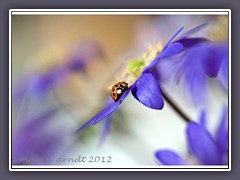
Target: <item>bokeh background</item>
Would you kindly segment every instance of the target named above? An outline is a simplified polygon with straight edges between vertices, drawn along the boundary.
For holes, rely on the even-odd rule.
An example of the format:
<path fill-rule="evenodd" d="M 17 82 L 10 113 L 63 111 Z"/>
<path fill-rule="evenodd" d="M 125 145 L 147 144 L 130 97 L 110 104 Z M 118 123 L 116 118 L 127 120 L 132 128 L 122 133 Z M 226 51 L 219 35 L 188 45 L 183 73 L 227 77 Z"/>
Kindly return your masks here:
<path fill-rule="evenodd" d="M 80 166 L 96 166 L 100 163 L 72 162 L 71 158 L 75 159 L 81 156 L 105 157 L 112 156 L 110 164 L 103 163 L 99 165 L 110 165 L 131 166 L 146 165 L 159 166 L 154 159 L 154 153 L 157 149 L 166 148 L 172 149 L 184 155 L 188 153 L 186 142 L 185 131 L 186 124 L 176 112 L 166 103 L 162 111 L 158 111 L 147 108 L 137 101 L 130 94 L 128 97 L 114 114 L 111 129 L 103 144 L 99 144 L 103 126 L 102 122 L 86 129 L 79 136 L 74 133 L 81 125 L 92 117 L 103 108 L 106 97 L 110 95 L 110 91 L 106 87 L 111 86 L 113 82 L 121 81 L 118 77 L 124 69 L 129 60 L 148 48 L 150 44 L 158 42 L 166 43 L 178 29 L 184 26 L 184 32 L 207 21 L 208 26 L 196 35 L 207 37 L 212 40 L 221 41 L 227 40 L 228 36 L 227 17 L 213 15 L 209 16 L 199 15 L 12 15 L 12 22 L 12 152 L 13 164 L 69 165 Z M 227 104 L 228 98 L 225 92 L 214 86 L 209 91 L 209 103 L 195 107 L 181 90 L 170 84 L 166 84 L 166 88 L 176 102 L 193 120 L 197 120 L 202 109 L 207 109 L 209 129 L 215 132 L 222 109 L 222 104 Z"/>

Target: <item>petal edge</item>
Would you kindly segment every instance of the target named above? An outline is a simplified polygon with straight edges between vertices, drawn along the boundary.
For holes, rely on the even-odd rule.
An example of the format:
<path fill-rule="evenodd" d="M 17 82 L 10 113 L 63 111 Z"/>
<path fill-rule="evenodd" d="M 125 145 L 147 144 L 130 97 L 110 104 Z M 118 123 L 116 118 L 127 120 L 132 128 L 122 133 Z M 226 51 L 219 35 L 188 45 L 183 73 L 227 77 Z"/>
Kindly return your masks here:
<path fill-rule="evenodd" d="M 157 81 L 151 73 L 144 73 L 135 83 L 131 88 L 132 94 L 139 102 L 146 106 L 150 108 L 159 110 L 163 108 L 164 104 L 163 98 L 161 92 L 159 85 Z"/>
<path fill-rule="evenodd" d="M 174 152 L 170 150 L 158 150 L 160 151 L 156 151 L 154 155 L 155 155 L 155 156 L 158 161 L 159 162 L 164 165 L 184 165 L 188 164 L 186 162 L 181 156 Z"/>

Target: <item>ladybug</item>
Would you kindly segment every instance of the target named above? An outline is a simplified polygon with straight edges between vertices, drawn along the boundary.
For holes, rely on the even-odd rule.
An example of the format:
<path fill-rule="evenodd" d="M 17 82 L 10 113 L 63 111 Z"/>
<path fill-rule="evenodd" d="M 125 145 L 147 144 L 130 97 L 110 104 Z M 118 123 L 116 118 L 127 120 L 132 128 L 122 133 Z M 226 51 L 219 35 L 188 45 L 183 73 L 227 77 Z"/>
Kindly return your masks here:
<path fill-rule="evenodd" d="M 114 85 L 113 85 L 112 89 L 111 96 L 116 103 L 118 100 L 124 93 L 128 88 L 128 83 L 127 83 L 123 81 L 121 82 L 119 82 Z"/>

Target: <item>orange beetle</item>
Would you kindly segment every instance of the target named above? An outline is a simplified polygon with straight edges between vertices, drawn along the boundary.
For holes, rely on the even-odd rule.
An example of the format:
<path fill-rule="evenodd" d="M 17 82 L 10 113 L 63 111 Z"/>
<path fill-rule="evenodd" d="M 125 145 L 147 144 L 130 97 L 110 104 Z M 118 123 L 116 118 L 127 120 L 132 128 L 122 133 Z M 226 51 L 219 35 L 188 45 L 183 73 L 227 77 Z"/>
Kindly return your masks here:
<path fill-rule="evenodd" d="M 114 85 L 113 85 L 112 89 L 111 96 L 116 103 L 118 100 L 128 88 L 128 83 L 127 83 L 123 81 L 121 82 L 119 82 Z"/>

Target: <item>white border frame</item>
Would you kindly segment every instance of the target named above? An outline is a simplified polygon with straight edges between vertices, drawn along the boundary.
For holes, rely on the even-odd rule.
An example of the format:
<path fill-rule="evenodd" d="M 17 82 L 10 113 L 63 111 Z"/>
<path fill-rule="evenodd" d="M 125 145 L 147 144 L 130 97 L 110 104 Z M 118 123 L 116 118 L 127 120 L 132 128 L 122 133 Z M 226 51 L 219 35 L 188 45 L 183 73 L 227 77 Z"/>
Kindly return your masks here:
<path fill-rule="evenodd" d="M 9 12 L 9 170 L 12 171 L 231 171 L 231 10 L 229 9 L 10 9 Z M 12 99 L 11 69 L 12 59 L 11 55 L 12 51 L 11 47 L 11 31 L 12 33 L 11 25 L 12 21 L 11 20 L 12 15 L 228 15 L 229 25 L 229 89 L 229 94 L 228 98 L 229 104 L 228 103 L 229 109 L 228 108 L 229 116 L 229 166 L 166 166 L 150 166 L 124 167 L 114 166 L 104 168 L 103 166 L 98 167 L 102 169 L 94 169 L 98 166 L 93 167 L 91 166 L 67 166 L 63 165 L 55 166 L 51 166 L 47 165 L 45 166 L 33 165 L 35 166 L 12 165 L 11 148 L 11 142 L 12 134 L 11 130 L 12 112 Z"/>

